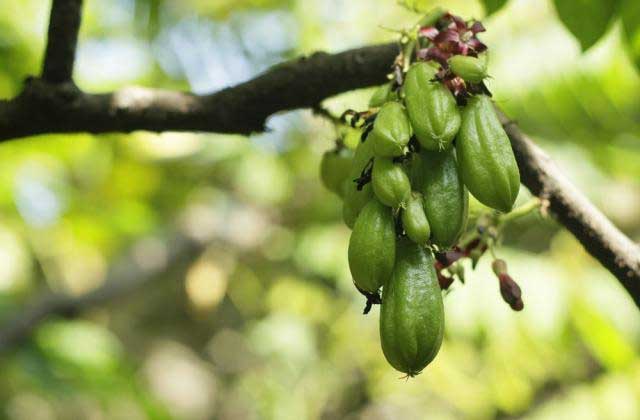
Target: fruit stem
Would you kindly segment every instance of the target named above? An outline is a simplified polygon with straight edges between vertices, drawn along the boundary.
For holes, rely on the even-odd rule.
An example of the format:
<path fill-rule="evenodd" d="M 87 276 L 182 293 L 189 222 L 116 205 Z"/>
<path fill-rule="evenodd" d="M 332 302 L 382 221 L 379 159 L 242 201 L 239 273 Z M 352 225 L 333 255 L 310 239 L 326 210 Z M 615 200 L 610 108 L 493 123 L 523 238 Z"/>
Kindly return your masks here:
<path fill-rule="evenodd" d="M 540 199 L 535 197 L 529 201 L 506 214 L 500 215 L 498 219 L 498 227 L 508 223 L 512 221 L 526 216 L 535 211 L 540 209 L 542 203 Z"/>

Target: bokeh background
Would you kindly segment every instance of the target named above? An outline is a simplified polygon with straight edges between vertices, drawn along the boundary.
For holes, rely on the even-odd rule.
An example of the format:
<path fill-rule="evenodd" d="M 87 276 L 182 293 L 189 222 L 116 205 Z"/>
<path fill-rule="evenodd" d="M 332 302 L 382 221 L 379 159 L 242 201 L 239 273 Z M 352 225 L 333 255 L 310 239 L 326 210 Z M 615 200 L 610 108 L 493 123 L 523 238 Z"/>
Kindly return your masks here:
<path fill-rule="evenodd" d="M 129 293 L 71 316 L 47 319 L 24 343 L 0 353 L 0 418 L 13 420 L 84 419 L 459 419 L 515 418 L 640 419 L 640 313 L 616 280 L 593 260 L 569 234 L 551 220 L 535 214 L 511 224 L 499 253 L 524 291 L 525 311 L 515 314 L 500 298 L 497 282 L 485 260 L 446 296 L 446 338 L 438 359 L 420 376 L 406 381 L 385 362 L 378 341 L 378 309 L 363 317 L 364 300 L 352 287 L 346 255 L 349 230 L 342 225 L 340 201 L 320 186 L 317 169 L 321 153 L 332 146 L 336 133 L 332 125 L 306 110 L 274 116 L 269 122 L 272 132 L 248 137 L 186 133 L 45 136 L 0 144 L 0 328 L 39 296 L 52 292 L 77 297 L 103 286 L 113 265 L 125 254 L 147 267 L 166 264 L 176 247 L 175 234 L 201 241 L 203 250 Z M 133 84 L 206 93 L 246 80 L 280 61 L 317 50 L 337 51 L 396 38 L 393 30 L 411 25 L 417 17 L 390 0 L 86 0 L 74 78 L 83 89 L 98 93 Z M 490 85 L 499 104 L 555 158 L 573 182 L 629 236 L 640 239 L 640 75 L 622 46 L 620 23 L 614 23 L 594 48 L 581 55 L 578 41 L 561 25 L 551 4 L 544 0 L 515 0 L 483 22 L 489 31 L 481 36 L 491 48 Z M 25 76 L 39 73 L 50 4 L 42 0 L 0 0 L 0 95 L 6 99 L 18 93 Z M 371 90 L 351 92 L 326 102 L 333 112 L 365 107 Z M 464 16 L 484 17 L 479 1 L 433 1 Z"/>

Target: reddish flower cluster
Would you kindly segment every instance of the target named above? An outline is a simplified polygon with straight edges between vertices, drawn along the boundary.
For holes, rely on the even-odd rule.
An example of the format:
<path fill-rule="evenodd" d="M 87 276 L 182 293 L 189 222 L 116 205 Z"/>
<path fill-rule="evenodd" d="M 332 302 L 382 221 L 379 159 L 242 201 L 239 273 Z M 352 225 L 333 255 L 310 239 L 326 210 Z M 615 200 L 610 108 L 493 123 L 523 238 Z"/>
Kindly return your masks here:
<path fill-rule="evenodd" d="M 461 78 L 449 71 L 448 59 L 455 55 L 461 55 L 477 57 L 481 53 L 487 50 L 487 46 L 477 38 L 477 34 L 486 30 L 480 21 L 467 22 L 458 16 L 447 13 L 433 26 L 419 28 L 418 37 L 429 41 L 426 47 L 417 49 L 416 56 L 418 60 L 427 61 L 432 60 L 438 62 L 441 68 L 436 76 L 454 95 L 460 104 L 464 102 L 469 93 L 480 93 L 491 94 L 482 82 L 477 86 L 470 86 Z"/>
<path fill-rule="evenodd" d="M 475 21 L 467 22 L 458 16 L 447 13 L 439 20 L 435 26 L 424 27 L 419 29 L 418 35 L 431 41 L 431 46 L 418 50 L 417 55 L 418 59 L 425 60 L 434 60 L 440 63 L 443 68 L 448 68 L 447 60 L 454 55 L 467 55 L 476 57 L 480 53 L 486 50 L 488 47 L 477 38 L 477 34 L 486 30 L 480 21 Z"/>
<path fill-rule="evenodd" d="M 440 253 L 436 253 L 436 261 L 434 264 L 440 286 L 442 290 L 448 290 L 454 280 L 454 276 L 445 274 L 443 271 L 462 258 L 470 258 L 474 267 L 487 249 L 487 244 L 479 239 L 475 239 L 463 248 L 457 246 L 448 251 Z M 493 271 L 499 279 L 501 295 L 505 301 L 514 311 L 521 311 L 524 307 L 521 290 L 517 283 L 508 275 L 506 262 L 500 259 L 496 259 L 492 264 Z M 459 274 L 460 281 L 463 281 Z"/>
<path fill-rule="evenodd" d="M 481 255 L 486 251 L 487 245 L 479 239 L 475 239 L 463 248 L 456 246 L 447 252 L 436 253 L 436 261 L 434 264 L 441 289 L 446 290 L 450 287 L 454 280 L 453 276 L 447 275 L 442 271 L 450 267 L 459 260 L 466 257 L 471 258 L 473 267 L 475 267 L 476 264 Z"/>

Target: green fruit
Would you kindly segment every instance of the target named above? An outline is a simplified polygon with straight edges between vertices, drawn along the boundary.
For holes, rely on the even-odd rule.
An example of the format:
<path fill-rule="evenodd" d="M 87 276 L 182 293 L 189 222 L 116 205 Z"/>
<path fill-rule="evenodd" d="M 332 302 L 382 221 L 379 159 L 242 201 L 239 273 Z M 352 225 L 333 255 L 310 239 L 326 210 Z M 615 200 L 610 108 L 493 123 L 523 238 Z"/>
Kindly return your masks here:
<path fill-rule="evenodd" d="M 395 260 L 395 223 L 391 209 L 372 198 L 363 209 L 358 217 L 349 241 L 348 256 L 349 267 L 355 284 L 362 290 L 369 292 L 376 292 L 391 276 Z"/>
<path fill-rule="evenodd" d="M 457 156 L 462 178 L 472 195 L 483 204 L 504 212 L 510 211 L 518 195 L 520 182 L 519 170 L 508 138 L 497 116 L 490 98 L 484 95 L 478 95 L 469 100 L 463 112 L 463 122 L 456 142 Z"/>
<path fill-rule="evenodd" d="M 427 63 L 419 63 L 413 65 L 407 73 L 404 86 L 405 102 L 413 130 L 420 144 L 428 150 L 442 150 L 448 147 L 458 132 L 461 121 L 460 113 L 453 95 L 442 83 L 433 80 L 436 70 Z"/>
<path fill-rule="evenodd" d="M 372 131 L 369 133 L 368 140 L 372 142 L 374 154 L 381 157 L 392 157 L 404 154 L 404 148 L 408 143 L 412 135 L 412 129 L 404 107 L 397 101 L 385 103 L 378 113 L 374 123 Z"/>
<path fill-rule="evenodd" d="M 448 62 L 452 72 L 466 81 L 474 83 L 480 83 L 483 79 L 487 77 L 487 64 L 486 54 L 478 58 L 475 57 L 458 55 L 451 57 Z"/>
<path fill-rule="evenodd" d="M 392 159 L 376 157 L 373 166 L 371 183 L 376 197 L 384 204 L 391 207 L 400 207 L 408 198 L 411 191 L 411 185 L 408 177 L 400 165 L 393 162 Z"/>
<path fill-rule="evenodd" d="M 412 153 L 407 163 L 407 172 L 409 176 L 410 181 L 413 190 L 422 191 L 423 179 L 422 157 L 420 153 Z"/>
<path fill-rule="evenodd" d="M 343 216 L 343 220 L 350 229 L 353 229 L 358 216 L 363 208 L 374 196 L 370 183 L 365 185 L 361 190 L 357 190 L 355 183 L 347 180 L 344 187 Z"/>
<path fill-rule="evenodd" d="M 373 94 L 370 100 L 369 105 L 370 108 L 375 108 L 382 107 L 386 102 L 393 101 L 397 100 L 397 93 L 393 89 L 393 82 L 389 82 L 377 88 Z"/>
<path fill-rule="evenodd" d="M 343 184 L 343 218 L 345 223 L 349 228 L 353 228 L 358 215 L 364 206 L 370 201 L 373 196 L 373 192 L 371 187 L 371 183 L 364 185 L 362 189 L 358 190 L 355 180 L 359 178 L 365 168 L 373 157 L 372 144 L 370 140 L 358 144 L 354 155 L 349 173 Z"/>
<path fill-rule="evenodd" d="M 421 194 L 413 192 L 410 197 L 405 208 L 402 212 L 401 218 L 403 227 L 407 235 L 411 240 L 420 245 L 425 245 L 430 238 L 431 232 L 430 226 L 423 207 L 423 198 Z"/>
<path fill-rule="evenodd" d="M 344 190 L 343 192 L 344 181 L 348 178 L 351 167 L 353 156 L 353 151 L 343 147 L 341 148 L 327 151 L 323 154 L 320 166 L 320 177 L 323 184 L 326 188 L 342 197 Z"/>
<path fill-rule="evenodd" d="M 468 212 L 468 193 L 459 174 L 455 154 L 455 150 L 451 148 L 442 152 L 435 152 L 422 150 L 420 154 L 422 179 L 423 183 L 422 190 L 424 198 L 424 208 L 431 227 L 431 239 L 432 243 L 444 249 L 448 248 L 455 244 L 466 227 Z"/>
<path fill-rule="evenodd" d="M 411 376 L 419 374 L 436 356 L 442 343 L 444 328 L 444 314 L 443 301 L 434 266 L 434 260 L 430 253 L 420 246 L 405 238 L 398 241 L 396 260 L 391 279 L 383 289 L 380 319 L 380 333 L 383 352 L 387 360 L 394 368 Z"/>

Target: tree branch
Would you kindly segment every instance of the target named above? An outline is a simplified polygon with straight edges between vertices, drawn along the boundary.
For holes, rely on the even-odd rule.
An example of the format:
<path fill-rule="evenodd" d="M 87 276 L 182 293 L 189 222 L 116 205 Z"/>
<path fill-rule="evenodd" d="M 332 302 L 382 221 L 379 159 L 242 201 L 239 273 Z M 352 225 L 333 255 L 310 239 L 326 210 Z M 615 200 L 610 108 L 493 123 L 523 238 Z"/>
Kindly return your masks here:
<path fill-rule="evenodd" d="M 205 244 L 194 241 L 181 235 L 176 235 L 166 240 L 167 254 L 165 259 L 154 263 L 147 261 L 141 263 L 140 258 L 136 258 L 135 245 L 132 252 L 127 254 L 114 265 L 110 271 L 102 286 L 91 292 L 77 297 L 59 294 L 47 293 L 34 301 L 24 309 L 17 312 L 12 318 L 5 322 L 0 330 L 0 353 L 20 343 L 31 335 L 34 329 L 47 319 L 53 316 L 74 316 L 82 311 L 126 296 L 152 282 L 169 270 L 182 270 L 204 250 Z"/>
<path fill-rule="evenodd" d="M 94 95 L 82 92 L 72 84 L 54 85 L 39 79 L 28 79 L 22 94 L 12 100 L 0 102 L 0 140 L 49 133 L 84 132 L 98 133 L 115 132 L 130 132 L 135 130 L 164 131 L 198 131 L 245 134 L 264 131 L 266 119 L 276 112 L 313 107 L 326 98 L 347 91 L 382 83 L 398 50 L 393 44 L 351 50 L 337 54 L 318 53 L 279 65 L 252 80 L 209 95 L 198 96 L 188 93 L 139 88 L 128 88 L 109 94 Z"/>
<path fill-rule="evenodd" d="M 244 134 L 265 130 L 265 120 L 274 113 L 293 109 L 314 107 L 324 99 L 342 92 L 382 83 L 398 50 L 394 43 L 355 49 L 336 54 L 319 53 L 279 65 L 252 80 L 210 95 L 201 96 L 185 93 L 137 88 L 124 89 L 110 94 L 94 95 L 81 92 L 72 84 L 54 85 L 39 79 L 29 80 L 22 94 L 13 100 L 0 102 L 0 140 L 37 134 L 86 131 L 91 133 L 128 132 L 135 130 L 166 131 L 200 131 Z M 512 123 L 503 119 L 521 170 L 523 183 L 535 194 L 547 200 L 558 221 L 570 230 L 590 254 L 614 274 L 640 307 L 640 252 L 637 246 L 623 234 L 565 178 L 545 154 Z"/>
<path fill-rule="evenodd" d="M 79 27 L 80 29 L 82 0 L 53 0 L 52 5 L 48 30 L 48 37 L 43 66 L 42 78 L 50 83 L 61 83 L 71 81 L 76 49 Z"/>
<path fill-rule="evenodd" d="M 559 222 L 572 233 L 588 252 L 616 277 L 629 293 L 638 307 L 640 307 L 640 248 L 626 236 L 575 187 L 571 183 L 548 155 L 519 130 L 516 124 L 509 121 L 501 111 L 500 116 L 513 148 L 520 169 L 522 182 L 532 193 L 549 202 L 551 211 Z"/>

